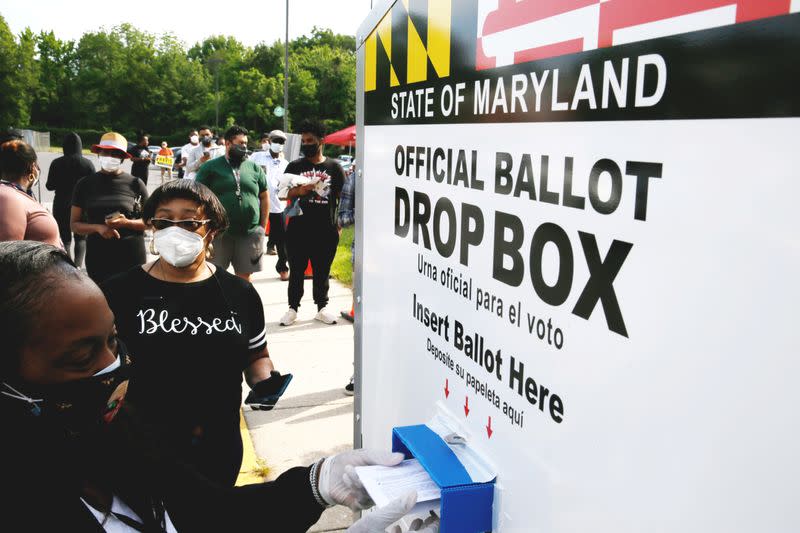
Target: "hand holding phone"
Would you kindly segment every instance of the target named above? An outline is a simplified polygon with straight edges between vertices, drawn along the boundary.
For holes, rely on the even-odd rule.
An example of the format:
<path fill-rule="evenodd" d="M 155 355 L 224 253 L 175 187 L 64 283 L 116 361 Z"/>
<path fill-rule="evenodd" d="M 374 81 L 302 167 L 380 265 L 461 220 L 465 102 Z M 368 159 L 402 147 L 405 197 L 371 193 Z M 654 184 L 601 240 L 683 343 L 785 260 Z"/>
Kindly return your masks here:
<path fill-rule="evenodd" d="M 270 374 L 270 378 L 261 381 L 255 384 L 245 400 L 245 404 L 250 405 L 253 410 L 272 410 L 280 397 L 285 391 L 293 377 L 292 373 L 283 375 L 279 372 L 274 370 Z"/>

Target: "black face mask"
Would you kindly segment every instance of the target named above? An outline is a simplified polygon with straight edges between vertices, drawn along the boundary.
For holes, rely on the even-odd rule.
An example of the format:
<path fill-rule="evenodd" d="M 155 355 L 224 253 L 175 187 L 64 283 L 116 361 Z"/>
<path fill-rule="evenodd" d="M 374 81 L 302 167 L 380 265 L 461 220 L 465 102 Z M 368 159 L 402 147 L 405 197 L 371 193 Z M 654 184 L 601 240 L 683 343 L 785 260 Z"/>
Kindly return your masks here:
<path fill-rule="evenodd" d="M 310 158 L 316 155 L 319 149 L 319 144 L 315 143 L 310 144 L 301 144 L 300 151 L 305 157 Z"/>
<path fill-rule="evenodd" d="M 235 144 L 231 146 L 229 151 L 228 156 L 230 163 L 233 168 L 239 168 L 243 162 L 247 156 L 247 150 L 243 145 Z"/>
<path fill-rule="evenodd" d="M 15 402 L 32 417 L 62 429 L 70 436 L 80 436 L 92 433 L 103 428 L 112 421 L 123 404 L 128 385 L 130 358 L 120 342 L 118 358 L 119 365 L 111 371 L 104 371 L 91 377 L 50 385 L 41 385 L 0 383 L 0 402 Z"/>

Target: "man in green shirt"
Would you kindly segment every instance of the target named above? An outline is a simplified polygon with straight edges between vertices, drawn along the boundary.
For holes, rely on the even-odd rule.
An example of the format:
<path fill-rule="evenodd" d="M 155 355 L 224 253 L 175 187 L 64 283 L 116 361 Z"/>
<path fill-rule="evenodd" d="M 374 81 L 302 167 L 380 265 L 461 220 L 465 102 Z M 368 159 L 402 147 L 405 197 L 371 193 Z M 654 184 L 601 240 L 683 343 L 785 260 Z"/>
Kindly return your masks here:
<path fill-rule="evenodd" d="M 265 173 L 259 166 L 247 159 L 247 129 L 234 125 L 225 132 L 225 157 L 218 157 L 207 162 L 200 168 L 195 177 L 196 181 L 205 185 L 215 193 L 225 208 L 229 221 L 229 226 L 225 233 L 215 238 L 213 255 L 211 261 L 220 268 L 225 269 L 232 263 L 236 275 L 248 281 L 252 273 L 262 270 L 262 259 L 264 248 L 266 227 L 269 214 L 269 195 Z"/>

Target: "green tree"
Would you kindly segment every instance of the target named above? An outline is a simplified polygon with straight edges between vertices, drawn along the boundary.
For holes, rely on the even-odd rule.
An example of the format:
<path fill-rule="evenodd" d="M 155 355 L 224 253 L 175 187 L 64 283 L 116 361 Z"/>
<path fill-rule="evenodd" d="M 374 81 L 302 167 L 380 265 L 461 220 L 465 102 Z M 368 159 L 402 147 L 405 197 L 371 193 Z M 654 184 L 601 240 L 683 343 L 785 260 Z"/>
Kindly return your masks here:
<path fill-rule="evenodd" d="M 151 108 L 150 132 L 172 133 L 177 130 L 181 132 L 181 138 L 186 136 L 184 131 L 190 126 L 205 120 L 203 111 L 213 103 L 211 77 L 200 61 L 193 61 L 188 58 L 181 43 L 172 35 L 164 35 L 158 45 L 154 68 L 157 83 L 151 95 L 154 101 Z"/>
<path fill-rule="evenodd" d="M 125 91 L 127 70 L 124 45 L 118 34 L 100 31 L 92 33 L 85 33 L 78 42 L 76 53 L 77 73 L 74 81 L 75 91 L 79 96 L 81 104 L 74 117 L 76 127 L 83 128 L 112 129 L 123 130 L 119 115 L 121 102 L 128 96 Z"/>
<path fill-rule="evenodd" d="M 239 72 L 225 96 L 225 108 L 228 113 L 238 119 L 238 124 L 253 130 L 254 134 L 266 128 L 267 124 L 271 124 L 272 109 L 282 97 L 282 79 L 279 84 L 278 78 L 268 78 L 257 69 L 252 68 L 247 70 Z"/>
<path fill-rule="evenodd" d="M 215 119 L 215 94 L 218 85 L 220 97 L 219 117 L 224 117 L 234 114 L 236 110 L 229 107 L 229 100 L 227 96 L 233 92 L 241 70 L 248 67 L 251 51 L 233 37 L 219 36 L 213 36 L 194 46 L 189 50 L 188 56 L 191 60 L 200 62 L 205 68 L 208 73 L 212 83 L 211 90 L 213 94 L 200 113 L 204 118 L 200 122 L 214 123 Z"/>
<path fill-rule="evenodd" d="M 91 130 L 115 130 L 129 136 L 140 129 L 160 138 L 170 137 L 172 144 L 182 141 L 190 127 L 215 122 L 217 97 L 219 93 L 219 120 L 227 124 L 235 121 L 255 131 L 282 127 L 282 119 L 273 115 L 273 109 L 283 102 L 284 44 L 280 41 L 248 47 L 231 36 L 212 36 L 188 48 L 171 34 L 154 35 L 127 24 L 84 34 L 77 42 L 59 40 L 52 31 L 35 35 L 28 29 L 15 38 L 0 15 L 0 126 L 36 126 L 44 128 Z M 355 39 L 351 36 L 338 35 L 329 30 L 314 28 L 310 35 L 299 37 L 290 42 L 289 121 L 316 118 L 326 120 L 331 129 L 352 124 L 355 111 Z"/>
<path fill-rule="evenodd" d="M 290 52 L 296 52 L 303 49 L 309 49 L 318 46 L 325 46 L 355 53 L 356 48 L 355 43 L 355 36 L 335 34 L 329 29 L 318 28 L 314 26 L 310 36 L 301 36 L 297 38 L 290 43 Z"/>
<path fill-rule="evenodd" d="M 76 107 L 72 84 L 77 71 L 75 43 L 71 41 L 60 41 L 51 30 L 50 32 L 40 32 L 36 39 L 36 44 L 38 55 L 39 81 L 31 113 L 31 124 L 48 124 L 52 126 L 72 125 Z"/>
<path fill-rule="evenodd" d="M 284 46 L 281 41 L 276 41 L 270 45 L 263 43 L 256 45 L 250 57 L 249 66 L 257 69 L 263 74 L 268 77 L 274 77 L 283 74 Z"/>
<path fill-rule="evenodd" d="M 307 112 L 311 117 L 335 121 L 337 126 L 346 123 L 351 124 L 355 119 L 355 57 L 352 53 L 325 45 L 319 45 L 297 53 L 295 59 L 299 68 L 309 73 L 316 82 L 316 93 L 325 97 L 318 98 L 316 104 L 316 114 L 310 105 Z"/>
<path fill-rule="evenodd" d="M 38 67 L 34 59 L 35 47 L 35 38 L 32 32 L 27 28 L 20 34 L 18 42 L 14 37 L 4 18 L 0 14 L 0 128 L 26 126 L 30 120 L 31 106 L 36 96 L 35 92 L 38 82 Z"/>

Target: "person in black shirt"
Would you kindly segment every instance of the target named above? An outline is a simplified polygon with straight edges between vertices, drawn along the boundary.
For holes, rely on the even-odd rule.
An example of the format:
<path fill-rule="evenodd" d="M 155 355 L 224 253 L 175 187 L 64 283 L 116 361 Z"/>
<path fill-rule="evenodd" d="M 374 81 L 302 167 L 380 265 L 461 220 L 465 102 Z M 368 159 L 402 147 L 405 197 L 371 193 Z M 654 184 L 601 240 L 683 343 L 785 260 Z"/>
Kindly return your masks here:
<path fill-rule="evenodd" d="M 273 366 L 267 348 L 266 327 L 261 299 L 251 284 L 206 261 L 211 241 L 228 226 L 224 207 L 209 188 L 193 180 L 169 182 L 156 190 L 143 207 L 143 220 L 155 229 L 153 239 L 154 251 L 161 256 L 152 263 L 135 267 L 101 285 L 115 316 L 119 334 L 133 352 L 135 383 L 129 397 L 166 438 L 169 444 L 207 477 L 223 485 L 233 486 L 241 466 L 242 444 L 239 423 L 242 371 L 257 397 L 262 390 L 269 390 Z"/>
<path fill-rule="evenodd" d="M 337 203 L 344 183 L 344 172 L 337 162 L 322 155 L 322 143 L 325 133 L 324 126 L 318 122 L 306 121 L 300 127 L 302 157 L 289 163 L 284 172 L 313 179 L 311 184 L 289 188 L 286 198 L 298 203 L 303 215 L 293 216 L 288 222 L 286 240 L 290 274 L 288 292 L 289 308 L 279 322 L 285 326 L 292 324 L 297 318 L 297 313 L 304 291 L 303 283 L 306 267 L 310 259 L 313 272 L 313 298 L 318 310 L 315 319 L 328 324 L 335 324 L 338 316 L 327 309 L 330 270 L 337 248 L 339 236 L 336 220 Z"/>
<path fill-rule="evenodd" d="M 111 132 L 103 135 L 99 144 L 92 146 L 92 151 L 99 154 L 101 170 L 80 180 L 77 184 L 73 193 L 71 213 L 71 228 L 73 232 L 88 236 L 87 245 L 86 265 L 89 276 L 99 283 L 134 266 L 143 264 L 146 260 L 143 234 L 145 226 L 141 219 L 141 206 L 149 195 L 145 185 L 140 179 L 121 171 L 122 161 L 129 156 L 126 150 L 127 142 L 123 136 Z"/>
<path fill-rule="evenodd" d="M 375 464 L 390 466 L 398 463 L 404 455 L 370 450 L 348 451 L 319 460 L 310 467 L 294 467 L 270 482 L 237 487 L 221 487 L 200 475 L 163 445 L 126 398 L 127 387 L 135 388 L 135 378 L 129 379 L 130 361 L 134 356 L 117 337 L 112 313 L 98 287 L 77 269 L 63 250 L 47 244 L 30 241 L 0 242 L 0 346 L 0 418 L 3 422 L 3 437 L 0 441 L 0 467 L 4 489 L 0 511 L 0 530 L 17 532 L 86 531 L 140 531 L 164 533 L 243 531 L 294 533 L 304 532 L 317 520 L 325 507 L 338 504 L 357 510 L 373 505 L 367 493 L 350 472 L 355 466 Z M 354 533 L 381 531 L 403 516 L 416 502 L 413 492 L 360 520 L 347 531 Z M 162 405 L 163 410 L 179 411 L 183 405 Z"/>
<path fill-rule="evenodd" d="M 46 184 L 47 189 L 56 192 L 53 204 L 53 213 L 59 227 L 61 240 L 66 250 L 69 251 L 73 235 L 70 226 L 70 213 L 74 189 L 80 179 L 95 172 L 95 167 L 86 157 L 82 156 L 82 140 L 76 133 L 72 132 L 66 135 L 63 141 L 63 156 L 56 159 L 51 163 Z M 75 232 L 74 237 L 75 244 L 74 248 L 73 259 L 78 267 L 83 266 L 86 248 L 86 237 Z"/>
<path fill-rule="evenodd" d="M 147 185 L 149 173 L 149 166 L 151 162 L 151 155 L 148 149 L 149 139 L 148 135 L 140 134 L 137 139 L 137 144 L 133 146 L 129 151 L 130 156 L 132 162 L 131 175 L 139 178 Z"/>

